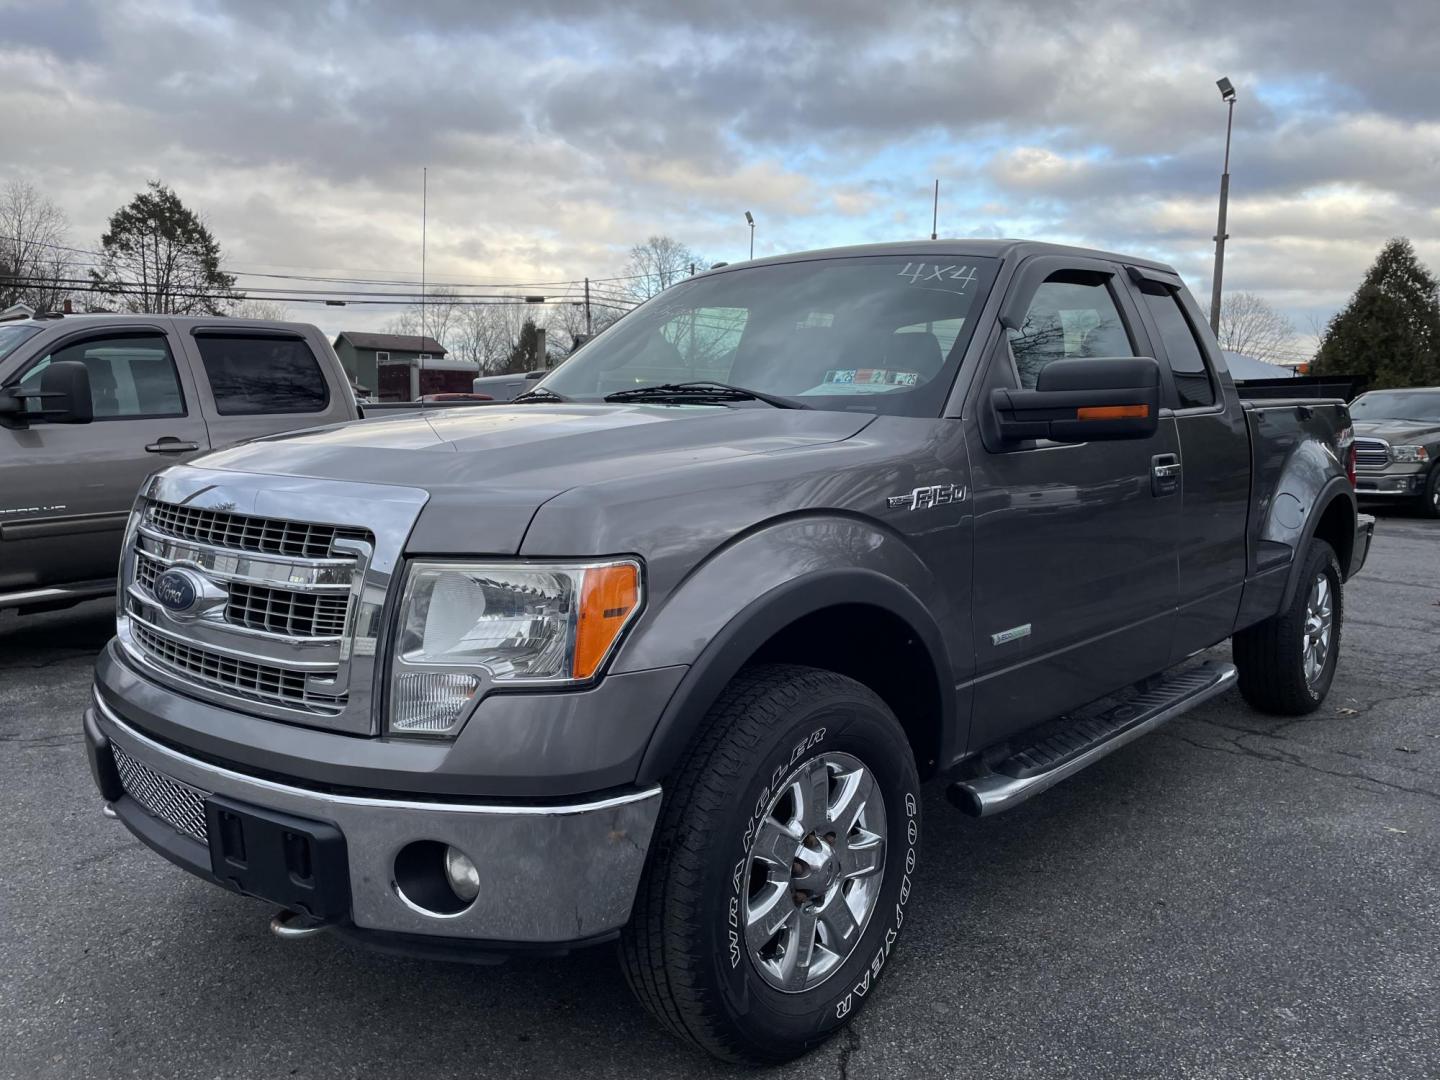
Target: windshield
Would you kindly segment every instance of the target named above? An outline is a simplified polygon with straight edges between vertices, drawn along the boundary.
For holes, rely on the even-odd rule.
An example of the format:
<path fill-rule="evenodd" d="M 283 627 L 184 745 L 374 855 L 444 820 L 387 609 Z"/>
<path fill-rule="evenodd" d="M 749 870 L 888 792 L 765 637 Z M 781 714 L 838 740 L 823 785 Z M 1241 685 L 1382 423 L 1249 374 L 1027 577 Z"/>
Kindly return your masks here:
<path fill-rule="evenodd" d="M 27 323 L 20 323 L 10 325 L 0 324 L 0 360 L 8 355 L 23 342 L 32 336 L 40 332 L 41 327 Z"/>
<path fill-rule="evenodd" d="M 1351 418 L 1363 420 L 1398 419 L 1440 423 L 1440 390 L 1423 390 L 1368 392 L 1350 404 Z"/>
<path fill-rule="evenodd" d="M 624 317 L 541 382 L 540 387 L 571 400 L 598 401 L 610 394 L 639 387 L 710 381 L 795 400 L 819 409 L 850 409 L 899 415 L 938 416 L 996 268 L 994 259 L 926 256 L 918 257 L 865 256 L 746 267 L 679 283 Z"/>

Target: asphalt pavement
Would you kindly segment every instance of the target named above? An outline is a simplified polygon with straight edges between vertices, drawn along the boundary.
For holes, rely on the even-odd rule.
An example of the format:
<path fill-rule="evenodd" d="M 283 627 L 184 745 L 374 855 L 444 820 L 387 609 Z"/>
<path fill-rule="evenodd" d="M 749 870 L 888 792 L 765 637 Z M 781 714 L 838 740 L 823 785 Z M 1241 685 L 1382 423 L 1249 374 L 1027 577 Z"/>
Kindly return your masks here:
<path fill-rule="evenodd" d="M 927 792 L 925 856 L 903 936 L 878 990 L 849 1032 L 774 1075 L 800 1077 L 1192 1077 L 1219 1078 L 1440 1077 L 1440 525 L 1395 512 L 1382 517 L 1368 568 L 1347 590 L 1342 660 L 1331 698 L 1317 715 L 1289 722 L 1254 713 L 1232 692 L 1011 812 L 978 823 L 949 808 L 938 786 Z M 268 933 L 269 906 L 200 883 L 146 850 L 117 823 L 104 819 L 83 758 L 79 723 L 94 654 L 110 634 L 110 604 L 97 602 L 68 612 L 0 622 L 0 1077 L 406 1077 L 685 1077 L 735 1074 L 664 1036 L 632 1001 L 609 949 L 491 968 L 389 958 L 329 937 L 282 943 Z"/>

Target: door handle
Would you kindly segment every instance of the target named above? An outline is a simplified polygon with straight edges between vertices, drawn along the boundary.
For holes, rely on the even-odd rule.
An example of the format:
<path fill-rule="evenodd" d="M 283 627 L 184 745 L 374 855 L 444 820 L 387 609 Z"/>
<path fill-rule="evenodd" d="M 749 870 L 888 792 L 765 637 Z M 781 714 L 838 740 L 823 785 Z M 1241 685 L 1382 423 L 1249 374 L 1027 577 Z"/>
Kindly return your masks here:
<path fill-rule="evenodd" d="M 1152 494 L 1158 498 L 1175 493 L 1178 489 L 1182 468 L 1178 455 L 1170 453 L 1152 456 L 1151 464 Z"/>
<path fill-rule="evenodd" d="M 191 452 L 199 449 L 198 444 L 181 440 L 175 437 L 168 436 L 159 438 L 156 442 L 145 445 L 146 452 L 165 454 Z"/>

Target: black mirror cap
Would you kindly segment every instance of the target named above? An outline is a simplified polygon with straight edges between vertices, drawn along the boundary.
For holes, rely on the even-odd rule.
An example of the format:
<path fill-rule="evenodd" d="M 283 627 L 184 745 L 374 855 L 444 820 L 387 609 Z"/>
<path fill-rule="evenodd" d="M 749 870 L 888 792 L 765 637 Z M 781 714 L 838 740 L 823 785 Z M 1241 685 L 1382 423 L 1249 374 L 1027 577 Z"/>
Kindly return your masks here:
<path fill-rule="evenodd" d="M 1053 362 L 1042 368 L 1037 379 L 1036 390 L 1041 392 L 1086 390 L 1095 391 L 1116 389 L 1151 388 L 1158 390 L 1160 383 L 1159 364 L 1151 357 L 1106 357 L 1070 359 Z"/>
<path fill-rule="evenodd" d="M 1160 402 L 1160 371 L 1155 359 L 1143 357 L 1077 359 L 1052 362 L 1041 370 L 1034 390 L 995 389 L 991 394 L 999 436 L 1007 442 L 1041 439 L 1062 443 L 1149 438 L 1158 430 Z"/>
<path fill-rule="evenodd" d="M 93 419 L 93 408 L 88 368 L 81 361 L 54 361 L 41 372 L 40 388 L 41 416 L 50 423 L 73 424 L 90 423 Z"/>

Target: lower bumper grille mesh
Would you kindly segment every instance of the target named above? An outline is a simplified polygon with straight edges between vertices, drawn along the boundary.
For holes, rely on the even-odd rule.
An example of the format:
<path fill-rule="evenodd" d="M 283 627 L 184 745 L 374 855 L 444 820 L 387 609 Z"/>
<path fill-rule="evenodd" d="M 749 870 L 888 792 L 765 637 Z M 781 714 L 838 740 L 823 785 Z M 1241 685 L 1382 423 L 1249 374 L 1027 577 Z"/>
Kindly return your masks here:
<path fill-rule="evenodd" d="M 127 794 L 148 812 L 182 833 L 203 844 L 208 844 L 208 835 L 205 803 L 208 793 L 159 773 L 126 754 L 120 747 L 112 743 L 111 747 L 122 784 Z"/>

